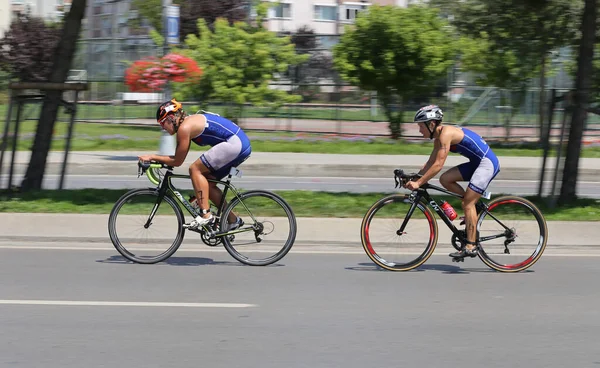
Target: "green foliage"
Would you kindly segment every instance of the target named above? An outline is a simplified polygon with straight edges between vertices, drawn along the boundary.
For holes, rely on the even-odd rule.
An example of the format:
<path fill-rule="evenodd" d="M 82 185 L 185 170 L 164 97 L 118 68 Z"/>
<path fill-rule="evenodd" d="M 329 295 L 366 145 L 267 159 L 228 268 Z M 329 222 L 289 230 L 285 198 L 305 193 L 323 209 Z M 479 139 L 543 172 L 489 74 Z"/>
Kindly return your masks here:
<path fill-rule="evenodd" d="M 431 93 L 435 87 L 435 83 L 447 73 L 448 68 L 453 65 L 455 53 L 454 41 L 446 22 L 439 17 L 437 10 L 421 6 L 412 6 L 405 8 L 386 6 L 373 6 L 358 16 L 354 27 L 347 28 L 339 43 L 334 49 L 334 64 L 343 79 L 364 90 L 377 92 L 378 98 L 388 116 L 393 137 L 397 139 L 400 135 L 400 124 L 402 120 L 402 108 L 395 109 L 394 104 L 418 95 Z"/>
<path fill-rule="evenodd" d="M 9 101 L 9 93 L 8 86 L 10 79 L 10 75 L 4 71 L 0 70 L 0 104 L 7 104 Z"/>
<path fill-rule="evenodd" d="M 162 47 L 164 44 L 164 39 L 163 35 L 156 30 L 152 29 L 151 31 L 150 29 L 149 35 L 152 40 L 156 46 L 158 46 Z"/>
<path fill-rule="evenodd" d="M 249 103 L 259 106 L 269 105 L 277 107 L 284 103 L 297 102 L 301 97 L 291 95 L 284 91 L 270 88 L 269 84 L 279 75 L 285 73 L 290 65 L 294 65 L 306 60 L 307 56 L 297 55 L 289 37 L 280 37 L 262 27 L 262 21 L 257 21 L 257 27 L 240 22 L 230 25 L 226 19 L 217 19 L 211 32 L 205 21 L 201 19 L 198 22 L 199 36 L 189 35 L 185 42 L 189 49 L 179 51 L 196 60 L 203 70 L 202 82 L 197 86 L 188 86 L 187 89 L 177 91 L 187 98 L 191 92 L 199 101 L 217 100 L 233 104 L 236 115 L 244 104 Z M 258 8 L 259 18 L 267 13 L 263 5 Z"/>
<path fill-rule="evenodd" d="M 132 7 L 138 10 L 140 16 L 148 20 L 151 26 L 160 33 L 162 33 L 163 26 L 162 13 L 162 0 L 132 0 Z M 139 25 L 139 19 L 134 21 L 134 25 Z M 179 3 L 179 1 L 174 1 L 175 4 Z"/>
<path fill-rule="evenodd" d="M 439 6 L 453 12 L 454 18 L 453 24 L 461 35 L 470 38 L 461 40 L 462 64 L 464 69 L 477 73 L 480 77 L 479 82 L 485 85 L 492 85 L 503 88 L 523 89 L 537 73 L 552 51 L 564 46 L 572 44 L 575 38 L 581 5 L 581 0 L 550 0 L 544 1 L 524 0 L 436 0 Z"/>
<path fill-rule="evenodd" d="M 183 40 L 188 34 L 196 34 L 198 30 L 196 26 L 198 19 L 204 19 L 210 28 L 215 20 L 220 17 L 226 18 L 231 24 L 236 21 L 241 21 L 246 19 L 248 15 L 248 4 L 247 0 L 174 0 L 171 2 L 180 6 L 180 32 Z M 162 12 L 162 0 L 132 0 L 132 7 L 139 11 L 140 16 L 148 20 L 153 28 L 162 34 L 163 27 Z M 137 27 L 141 25 L 140 19 L 133 19 L 131 25 Z M 253 4 L 258 0 L 252 0 Z"/>

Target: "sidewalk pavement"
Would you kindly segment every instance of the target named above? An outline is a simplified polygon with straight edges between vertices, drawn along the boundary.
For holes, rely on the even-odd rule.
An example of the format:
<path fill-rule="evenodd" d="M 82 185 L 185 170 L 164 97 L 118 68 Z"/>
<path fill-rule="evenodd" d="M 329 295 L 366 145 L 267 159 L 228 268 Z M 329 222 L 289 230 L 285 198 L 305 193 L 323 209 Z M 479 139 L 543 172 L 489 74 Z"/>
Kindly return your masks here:
<path fill-rule="evenodd" d="M 60 245 L 67 243 L 110 243 L 107 227 L 108 223 L 108 215 L 81 214 L 0 213 L 0 242 L 7 243 L 39 242 L 44 243 L 50 242 Z M 297 225 L 298 230 L 295 244 L 302 246 L 322 247 L 330 245 L 336 248 L 349 247 L 353 249 L 361 250 L 360 239 L 360 227 L 362 219 L 358 218 L 297 218 Z M 600 246 L 600 229 L 597 222 L 574 222 L 553 221 L 548 222 L 549 230 L 548 247 L 583 247 Z M 438 219 L 440 232 L 438 243 L 439 247 L 448 247 L 450 243 L 451 233 Z M 204 246 L 196 233 L 187 232 L 184 241 L 184 245 L 188 244 L 194 247 Z"/>
<path fill-rule="evenodd" d="M 239 167 L 245 176 L 323 177 L 358 177 L 391 178 L 394 169 L 400 168 L 408 172 L 417 172 L 429 158 L 423 155 L 374 155 L 253 152 L 250 158 Z M 156 153 L 151 151 L 138 152 L 132 151 L 74 151 L 69 153 L 67 175 L 135 175 L 137 171 L 137 155 Z M 542 157 L 499 157 L 501 170 L 496 179 L 503 180 L 539 180 L 542 163 Z M 581 158 L 579 166 L 579 181 L 600 181 L 600 158 Z M 64 152 L 51 152 L 47 159 L 46 174 L 60 174 Z M 24 174 L 29 163 L 30 151 L 19 151 L 15 156 L 15 174 Z M 189 154 L 184 164 L 175 171 L 186 175 L 188 166 L 204 152 L 194 148 Z M 462 156 L 450 155 L 447 160 L 444 170 L 466 161 Z M 549 158 L 546 165 L 546 180 L 552 180 L 556 158 Z M 9 151 L 5 156 L 2 166 L 2 175 L 8 174 L 11 156 Z"/>

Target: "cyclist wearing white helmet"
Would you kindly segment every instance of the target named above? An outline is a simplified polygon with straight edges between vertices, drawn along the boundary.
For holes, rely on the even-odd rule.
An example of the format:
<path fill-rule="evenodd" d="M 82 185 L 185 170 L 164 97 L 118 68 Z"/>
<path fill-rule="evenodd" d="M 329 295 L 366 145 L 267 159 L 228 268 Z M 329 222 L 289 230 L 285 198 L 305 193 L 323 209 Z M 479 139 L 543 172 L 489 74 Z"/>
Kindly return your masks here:
<path fill-rule="evenodd" d="M 192 141 L 201 146 L 211 146 L 211 148 L 201 155 L 189 168 L 189 172 L 201 212 L 191 223 L 183 226 L 187 228 L 197 229 L 215 220 L 210 211 L 209 198 L 214 204 L 219 205 L 222 198 L 222 192 L 215 184 L 207 182 L 207 177 L 213 179 L 221 179 L 227 175 L 231 167 L 238 166 L 250 156 L 251 150 L 250 141 L 241 128 L 231 121 L 216 114 L 205 112 L 201 114 L 187 115 L 178 101 L 173 99 L 160 105 L 156 115 L 157 122 L 171 135 L 177 133 L 177 146 L 174 156 L 150 155 L 138 156 L 141 161 L 154 161 L 177 167 L 184 163 Z M 231 230 L 243 225 L 242 219 L 230 213 L 229 220 Z"/>
<path fill-rule="evenodd" d="M 410 190 L 415 190 L 438 174 L 443 167 L 447 157 L 450 152 L 458 153 L 470 160 L 448 170 L 440 176 L 440 183 L 448 190 L 463 196 L 462 205 L 465 214 L 464 221 L 466 226 L 467 244 L 462 250 L 449 255 L 456 258 L 473 257 L 477 256 L 477 236 L 476 227 L 477 217 L 476 204 L 491 182 L 500 170 L 499 160 L 483 138 L 469 129 L 453 126 L 442 126 L 443 112 L 437 105 L 428 105 L 418 110 L 414 118 L 414 122 L 418 123 L 420 132 L 423 136 L 434 140 L 434 148 L 426 164 L 418 173 L 422 176 L 417 180 L 408 182 L 405 187 Z M 469 181 L 468 187 L 466 191 L 457 183 L 461 181 Z"/>

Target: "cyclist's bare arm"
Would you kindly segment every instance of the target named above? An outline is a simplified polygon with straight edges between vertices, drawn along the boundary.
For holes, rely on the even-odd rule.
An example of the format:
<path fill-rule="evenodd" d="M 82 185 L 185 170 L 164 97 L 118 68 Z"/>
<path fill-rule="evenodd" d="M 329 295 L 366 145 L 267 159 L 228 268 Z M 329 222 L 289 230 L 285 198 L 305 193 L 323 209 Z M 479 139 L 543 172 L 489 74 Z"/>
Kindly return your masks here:
<path fill-rule="evenodd" d="M 175 155 L 169 156 L 162 155 L 158 155 L 140 156 L 141 159 L 146 159 L 152 161 L 156 161 L 164 164 L 170 166 L 178 167 L 182 165 L 186 158 L 189 150 L 191 141 L 189 128 L 182 124 L 179 129 L 177 133 L 177 145 Z"/>
<path fill-rule="evenodd" d="M 418 173 L 419 175 L 423 175 L 424 173 L 428 171 L 431 166 L 435 161 L 435 155 L 436 153 L 435 148 L 430 155 L 430 156 L 428 160 L 424 166 Z"/>
<path fill-rule="evenodd" d="M 434 149 L 430 157 L 430 161 L 433 157 L 433 161 L 427 170 L 423 172 L 421 177 L 417 181 L 418 184 L 421 185 L 428 182 L 432 178 L 440 172 L 443 167 L 449 153 L 452 140 L 452 134 L 447 130 L 442 130 L 442 132 L 438 138 L 434 142 Z"/>

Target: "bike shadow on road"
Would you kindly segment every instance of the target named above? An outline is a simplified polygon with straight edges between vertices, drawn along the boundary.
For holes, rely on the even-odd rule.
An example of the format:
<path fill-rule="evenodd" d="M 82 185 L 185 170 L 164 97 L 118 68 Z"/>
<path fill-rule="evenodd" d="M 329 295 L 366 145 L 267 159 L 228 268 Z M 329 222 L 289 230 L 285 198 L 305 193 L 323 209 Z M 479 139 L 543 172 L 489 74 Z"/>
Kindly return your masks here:
<path fill-rule="evenodd" d="M 153 265 L 185 266 L 204 266 L 211 265 L 234 266 L 245 266 L 239 262 L 231 261 L 216 261 L 210 258 L 202 257 L 186 257 L 172 256 L 166 260 Z M 119 255 L 115 255 L 104 259 L 95 261 L 99 263 L 122 264 L 137 264 L 130 261 Z"/>
<path fill-rule="evenodd" d="M 408 272 L 438 271 L 442 273 L 451 274 L 459 274 L 482 273 L 490 273 L 497 272 L 493 270 L 486 267 L 464 268 L 455 265 L 443 264 L 425 264 L 415 269 Z M 366 271 L 387 272 L 391 272 L 379 267 L 373 263 L 360 263 L 356 266 L 351 267 L 347 267 L 344 269 L 355 271 Z"/>

